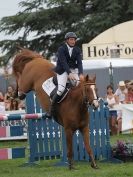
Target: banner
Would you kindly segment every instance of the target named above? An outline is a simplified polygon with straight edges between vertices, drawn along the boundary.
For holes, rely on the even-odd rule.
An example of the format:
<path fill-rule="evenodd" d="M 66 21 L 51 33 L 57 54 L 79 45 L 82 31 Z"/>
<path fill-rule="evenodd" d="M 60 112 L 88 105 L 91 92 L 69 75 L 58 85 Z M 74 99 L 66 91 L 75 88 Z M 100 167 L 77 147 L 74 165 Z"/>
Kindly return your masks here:
<path fill-rule="evenodd" d="M 125 132 L 133 133 L 133 105 L 125 105 L 122 110 L 122 131 Z"/>
<path fill-rule="evenodd" d="M 122 110 L 122 132 L 125 133 L 133 133 L 133 104 L 119 104 L 121 105 L 116 105 L 114 106 L 114 110 L 119 110 L 117 111 Z"/>

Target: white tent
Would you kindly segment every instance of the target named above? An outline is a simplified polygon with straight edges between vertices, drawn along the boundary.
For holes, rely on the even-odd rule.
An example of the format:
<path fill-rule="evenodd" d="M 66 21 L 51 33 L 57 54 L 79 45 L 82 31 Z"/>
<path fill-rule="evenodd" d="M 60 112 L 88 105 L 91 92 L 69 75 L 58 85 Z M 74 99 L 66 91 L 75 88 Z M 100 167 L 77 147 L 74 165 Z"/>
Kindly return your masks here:
<path fill-rule="evenodd" d="M 113 58 L 109 59 L 95 59 L 83 60 L 83 66 L 84 70 L 88 69 L 86 70 L 97 69 L 108 68 L 110 67 L 110 63 L 111 63 L 113 68 L 124 67 L 133 67 L 133 59 L 122 59 L 116 58 Z M 8 70 L 9 74 L 13 73 L 12 72 L 11 64 L 10 63 Z M 0 68 L 0 74 L 3 74 L 4 73 L 4 69 L 2 68 Z M 51 62 L 54 63 L 55 65 L 55 62 Z"/>
<path fill-rule="evenodd" d="M 133 60 L 131 59 L 122 59 L 116 58 L 113 58 L 109 59 L 97 59 L 83 60 L 83 66 L 84 70 L 98 69 L 109 68 L 110 66 L 110 62 L 113 68 L 126 67 L 133 67 Z"/>

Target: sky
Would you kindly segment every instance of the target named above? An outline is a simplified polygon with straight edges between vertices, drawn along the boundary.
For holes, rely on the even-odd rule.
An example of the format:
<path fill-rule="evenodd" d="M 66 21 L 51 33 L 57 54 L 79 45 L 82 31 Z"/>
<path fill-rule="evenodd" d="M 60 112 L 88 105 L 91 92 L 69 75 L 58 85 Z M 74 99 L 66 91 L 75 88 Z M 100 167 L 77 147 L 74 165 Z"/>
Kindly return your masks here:
<path fill-rule="evenodd" d="M 0 0 L 0 18 L 1 18 L 5 16 L 15 15 L 20 9 L 21 11 L 21 7 L 19 7 L 18 3 L 19 5 L 19 2 L 23 1 L 21 0 Z"/>
<path fill-rule="evenodd" d="M 16 14 L 21 10 L 21 6 L 20 8 L 19 3 L 23 0 L 0 0 L 0 20 L 2 17 L 11 16 Z M 4 33 L 0 33 L 0 40 L 2 40 L 6 38 L 13 38 L 11 37 L 5 36 Z"/>
<path fill-rule="evenodd" d="M 21 7 L 19 7 L 19 2 L 23 1 L 21 0 L 0 0 L 0 19 L 3 17 L 10 16 L 14 15 L 21 10 Z M 0 33 L 0 40 L 2 40 L 6 38 L 9 38 L 5 36 L 4 33 Z M 0 73 L 1 75 L 1 71 L 2 73 L 3 71 L 0 67 Z M 8 37 L 11 38 L 13 37 Z"/>

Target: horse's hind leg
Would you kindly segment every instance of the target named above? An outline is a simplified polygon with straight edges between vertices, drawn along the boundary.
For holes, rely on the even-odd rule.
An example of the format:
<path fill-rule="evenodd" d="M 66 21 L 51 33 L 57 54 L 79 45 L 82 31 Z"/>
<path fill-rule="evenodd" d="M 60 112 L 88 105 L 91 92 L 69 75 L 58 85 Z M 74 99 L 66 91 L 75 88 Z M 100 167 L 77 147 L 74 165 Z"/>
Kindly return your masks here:
<path fill-rule="evenodd" d="M 91 159 L 91 167 L 97 169 L 98 168 L 94 159 L 93 153 L 90 146 L 89 135 L 89 128 L 87 127 L 85 127 L 81 130 L 80 130 L 83 136 L 84 143 L 86 150 L 89 155 Z"/>
<path fill-rule="evenodd" d="M 73 164 L 73 148 L 72 143 L 73 131 L 70 129 L 65 129 L 66 136 L 67 150 L 67 155 L 69 168 L 70 170 L 74 169 Z"/>

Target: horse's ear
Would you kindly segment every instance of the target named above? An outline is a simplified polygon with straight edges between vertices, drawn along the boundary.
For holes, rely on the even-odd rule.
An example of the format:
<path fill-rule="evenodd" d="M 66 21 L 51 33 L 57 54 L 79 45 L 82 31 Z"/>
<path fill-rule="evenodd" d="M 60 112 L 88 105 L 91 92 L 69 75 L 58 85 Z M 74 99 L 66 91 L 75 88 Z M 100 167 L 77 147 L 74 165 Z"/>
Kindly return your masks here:
<path fill-rule="evenodd" d="M 87 74 L 85 78 L 86 81 L 90 80 L 89 79 L 89 75 Z"/>

